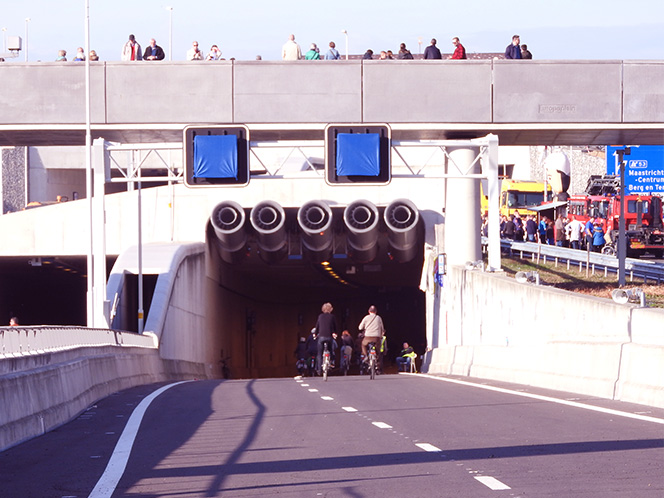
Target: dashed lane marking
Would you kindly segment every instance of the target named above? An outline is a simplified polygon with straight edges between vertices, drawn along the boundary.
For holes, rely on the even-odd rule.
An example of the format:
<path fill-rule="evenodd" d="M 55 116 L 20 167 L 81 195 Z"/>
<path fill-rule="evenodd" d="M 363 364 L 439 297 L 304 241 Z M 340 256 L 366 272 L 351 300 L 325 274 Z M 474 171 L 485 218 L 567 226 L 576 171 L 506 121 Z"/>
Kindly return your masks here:
<path fill-rule="evenodd" d="M 424 377 L 440 381 L 484 389 L 502 393 L 515 395 L 543 401 L 557 403 L 563 405 L 599 412 L 611 415 L 640 420 L 660 424 L 664 424 L 664 419 L 616 410 L 557 398 L 525 392 L 521 392 L 509 389 L 493 386 L 474 383 L 461 380 L 435 376 L 426 374 L 414 374 L 402 373 L 399 375 L 416 375 L 419 377 Z"/>
<path fill-rule="evenodd" d="M 357 412 L 358 410 L 352 407 L 346 406 L 348 407 L 343 407 L 341 408 L 347 412 Z"/>
<path fill-rule="evenodd" d="M 383 422 L 372 422 L 373 425 L 379 428 L 384 429 L 390 429 L 393 427 Z"/>
<path fill-rule="evenodd" d="M 428 443 L 416 443 L 416 446 L 425 451 L 430 452 L 440 452 L 443 451 L 439 448 L 435 446 Z"/>
<path fill-rule="evenodd" d="M 489 476 L 473 476 L 475 479 L 491 489 L 492 490 L 507 490 L 511 488 L 497 479 L 493 477 Z"/>
<path fill-rule="evenodd" d="M 137 434 L 142 420 L 147 409 L 153 400 L 163 392 L 175 386 L 190 381 L 184 381 L 167 385 L 158 389 L 143 399 L 133 411 L 117 443 L 104 472 L 89 496 L 89 498 L 110 498 L 123 474 L 125 469 Z"/>
<path fill-rule="evenodd" d="M 301 387 L 309 387 L 309 384 L 305 383 L 300 384 Z"/>
<path fill-rule="evenodd" d="M 308 389 L 309 392 L 318 392 L 318 389 L 312 388 L 313 389 Z"/>
<path fill-rule="evenodd" d="M 327 401 L 332 400 L 335 398 L 328 396 L 321 396 L 321 400 L 322 399 Z"/>

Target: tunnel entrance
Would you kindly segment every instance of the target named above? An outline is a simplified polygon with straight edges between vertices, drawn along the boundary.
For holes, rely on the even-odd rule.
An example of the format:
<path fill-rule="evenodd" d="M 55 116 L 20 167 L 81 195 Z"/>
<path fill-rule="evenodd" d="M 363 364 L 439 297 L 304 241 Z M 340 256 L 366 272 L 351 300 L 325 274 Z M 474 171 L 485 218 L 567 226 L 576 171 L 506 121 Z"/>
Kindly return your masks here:
<path fill-rule="evenodd" d="M 404 206 L 370 208 L 350 204 L 353 214 L 348 209 L 305 206 L 301 209 L 285 208 L 282 213 L 276 208 L 270 213 L 254 213 L 244 209 L 233 214 L 224 208 L 218 213 L 236 228 L 246 219 L 275 226 L 283 215 L 282 235 L 269 240 L 259 238 L 259 230 L 248 230 L 240 235 L 235 232 L 222 244 L 212 222 L 208 225 L 207 236 L 212 261 L 211 270 L 218 282 L 218 291 L 210 305 L 214 312 L 215 331 L 219 336 L 221 359 L 226 360 L 234 378 L 290 376 L 296 373 L 294 352 L 300 337 L 307 337 L 314 326 L 323 303 L 331 302 L 339 331 L 348 330 L 355 340 L 358 334 L 358 325 L 373 303 L 384 321 L 388 343 L 388 364 L 401 349 L 403 342 L 409 342 L 420 356 L 426 348 L 425 325 L 425 296 L 419 289 L 423 260 L 423 226 L 416 213 Z M 347 223 L 357 223 L 360 230 L 387 215 L 392 223 L 414 228 L 406 243 L 394 243 L 395 234 L 385 224 L 375 223 L 376 228 L 371 237 L 353 239 Z M 316 226 L 310 230 L 322 239 L 313 241 L 301 227 L 302 209 L 310 211 L 307 220 Z M 273 249 L 272 254 L 266 254 L 265 247 Z"/>

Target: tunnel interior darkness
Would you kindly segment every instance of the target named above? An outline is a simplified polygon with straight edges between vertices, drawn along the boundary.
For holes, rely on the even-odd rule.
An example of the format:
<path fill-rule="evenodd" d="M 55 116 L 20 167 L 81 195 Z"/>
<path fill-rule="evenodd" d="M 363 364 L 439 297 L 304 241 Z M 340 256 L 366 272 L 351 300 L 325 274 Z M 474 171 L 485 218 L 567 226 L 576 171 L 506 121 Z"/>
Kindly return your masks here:
<path fill-rule="evenodd" d="M 425 349 L 425 296 L 419 289 L 423 258 L 423 224 L 417 213 L 402 205 L 376 207 L 369 203 L 362 202 L 343 208 L 306 204 L 300 208 L 282 208 L 269 203 L 268 210 L 239 208 L 215 210 L 207 227 L 207 238 L 217 259 L 218 282 L 223 300 L 233 302 L 220 315 L 217 330 L 225 336 L 223 356 L 232 356 L 231 368 L 233 377 L 259 377 L 291 375 L 296 371 L 294 353 L 299 337 L 308 337 L 324 302 L 332 302 L 339 333 L 346 328 L 356 339 L 359 324 L 371 304 L 376 305 L 385 325 L 390 358 L 400 351 L 403 342 L 408 342 L 421 355 Z M 219 237 L 219 226 L 215 227 L 215 216 L 221 217 L 233 229 Z M 243 320 L 228 320 L 227 314 L 243 314 Z M 412 229 L 408 236 L 399 231 L 406 226 Z M 270 226 L 274 231 L 260 233 Z M 303 217 L 308 221 L 303 228 Z"/>

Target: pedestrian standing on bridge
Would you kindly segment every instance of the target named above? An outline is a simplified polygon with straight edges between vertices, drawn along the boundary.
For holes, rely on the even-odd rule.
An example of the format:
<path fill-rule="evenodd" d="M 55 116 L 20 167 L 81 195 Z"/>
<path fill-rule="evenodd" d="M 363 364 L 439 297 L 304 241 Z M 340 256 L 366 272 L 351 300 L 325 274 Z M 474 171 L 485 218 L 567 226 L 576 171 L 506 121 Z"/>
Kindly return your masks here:
<path fill-rule="evenodd" d="M 165 54 L 162 48 L 156 44 L 156 41 L 153 37 L 150 42 L 143 55 L 143 60 L 152 61 L 157 60 L 161 61 L 165 58 Z"/>
<path fill-rule="evenodd" d="M 140 44 L 135 40 L 135 36 L 131 33 L 128 40 L 123 47 L 121 57 L 121 61 L 137 61 L 142 60 L 142 53 Z"/>
<path fill-rule="evenodd" d="M 295 34 L 290 34 L 289 38 L 282 48 L 282 60 L 289 61 L 302 59 L 302 55 L 300 47 L 295 41 Z"/>
<path fill-rule="evenodd" d="M 423 59 L 442 59 L 441 53 L 439 49 L 438 49 L 436 45 L 437 43 L 437 39 L 433 38 L 430 45 L 425 48 Z"/>
<path fill-rule="evenodd" d="M 452 38 L 452 42 L 455 47 L 454 53 L 450 57 L 450 59 L 457 60 L 462 60 L 467 59 L 466 51 L 464 47 L 460 42 L 458 37 Z"/>
<path fill-rule="evenodd" d="M 11 317 L 9 322 L 9 326 L 19 326 L 19 321 L 17 317 L 15 316 L 13 317 Z"/>
<path fill-rule="evenodd" d="M 505 54 L 504 54 L 506 59 L 521 59 L 522 55 L 520 45 L 520 39 L 519 35 L 513 35 L 512 39 L 512 43 L 506 47 Z"/>
<path fill-rule="evenodd" d="M 335 48 L 336 46 L 334 41 L 329 42 L 329 48 L 327 52 L 324 56 L 325 60 L 338 60 L 340 59 L 340 55 L 337 49 Z"/>
<path fill-rule="evenodd" d="M 526 44 L 522 44 L 521 47 L 521 57 L 522 59 L 531 60 L 532 58 L 532 54 L 528 49 Z"/>
<path fill-rule="evenodd" d="M 203 54 L 201 50 L 199 49 L 199 45 L 197 41 L 193 41 L 192 44 L 192 48 L 189 49 L 186 54 L 186 60 L 190 61 L 203 60 Z"/>

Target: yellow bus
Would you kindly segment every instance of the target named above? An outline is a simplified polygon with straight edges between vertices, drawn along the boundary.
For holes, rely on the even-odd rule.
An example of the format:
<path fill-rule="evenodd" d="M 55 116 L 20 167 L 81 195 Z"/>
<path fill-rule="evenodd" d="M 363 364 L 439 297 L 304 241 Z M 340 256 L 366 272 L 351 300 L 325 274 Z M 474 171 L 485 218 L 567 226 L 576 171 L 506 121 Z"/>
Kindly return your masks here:
<path fill-rule="evenodd" d="M 539 205 L 545 202 L 544 192 L 545 186 L 543 182 L 506 179 L 502 179 L 500 189 L 500 214 L 508 216 L 516 211 L 521 215 L 536 214 L 530 207 Z M 488 198 L 484 193 L 484 182 L 482 182 L 481 205 L 482 214 L 486 214 L 488 210 Z M 547 189 L 546 202 L 551 202 L 553 194 L 550 185 L 547 185 Z"/>

